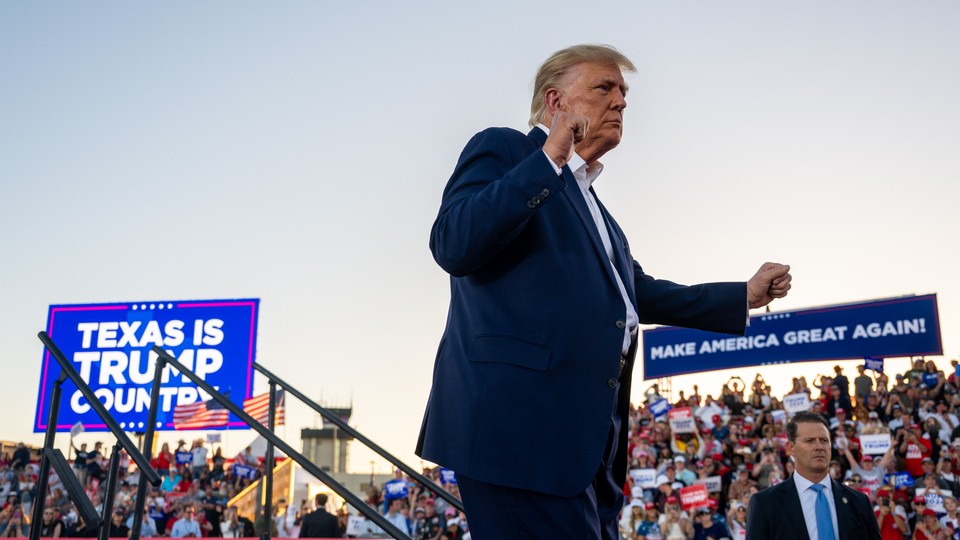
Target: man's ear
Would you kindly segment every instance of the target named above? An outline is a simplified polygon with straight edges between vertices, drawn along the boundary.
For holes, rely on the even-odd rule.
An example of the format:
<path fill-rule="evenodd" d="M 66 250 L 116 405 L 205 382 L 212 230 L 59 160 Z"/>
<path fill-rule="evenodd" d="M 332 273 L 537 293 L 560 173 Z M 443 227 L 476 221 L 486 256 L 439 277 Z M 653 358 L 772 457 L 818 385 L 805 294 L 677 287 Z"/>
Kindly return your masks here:
<path fill-rule="evenodd" d="M 561 92 L 557 88 L 551 87 L 545 91 L 545 102 L 547 115 L 552 118 L 556 113 L 562 110 L 562 101 L 563 97 Z"/>

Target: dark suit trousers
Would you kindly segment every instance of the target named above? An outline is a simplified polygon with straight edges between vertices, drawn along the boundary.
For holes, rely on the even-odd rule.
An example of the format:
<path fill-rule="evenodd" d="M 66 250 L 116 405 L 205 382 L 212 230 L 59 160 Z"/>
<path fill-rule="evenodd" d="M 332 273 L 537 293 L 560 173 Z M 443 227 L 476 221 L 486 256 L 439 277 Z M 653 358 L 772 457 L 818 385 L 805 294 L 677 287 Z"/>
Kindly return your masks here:
<path fill-rule="evenodd" d="M 563 497 L 516 488 L 495 485 L 456 474 L 472 538 L 476 540 L 550 539 L 555 540 L 619 540 L 618 519 L 624 501 L 623 486 L 615 480 L 612 467 L 616 457 L 621 420 L 615 411 L 619 390 L 615 393 L 611 424 L 603 459 L 591 484 L 581 493 L 572 497 Z M 511 444 L 523 444 L 523 441 L 512 441 Z M 561 469 L 555 474 L 565 474 Z"/>

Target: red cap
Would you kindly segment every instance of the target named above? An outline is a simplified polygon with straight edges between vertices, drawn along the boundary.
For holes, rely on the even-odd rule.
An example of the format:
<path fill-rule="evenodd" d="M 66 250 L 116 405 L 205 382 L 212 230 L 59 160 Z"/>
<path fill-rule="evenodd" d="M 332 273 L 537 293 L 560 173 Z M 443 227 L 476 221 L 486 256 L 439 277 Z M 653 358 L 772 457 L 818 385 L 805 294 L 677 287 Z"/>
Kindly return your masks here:
<path fill-rule="evenodd" d="M 925 497 L 921 495 L 917 495 L 916 497 L 915 495 L 913 502 L 916 503 L 926 503 L 926 501 Z"/>
<path fill-rule="evenodd" d="M 707 428 L 702 428 L 701 430 L 701 434 L 707 434 L 711 433 L 711 430 Z"/>
<path fill-rule="evenodd" d="M 865 455 L 862 457 L 862 461 L 867 462 L 871 462 L 875 459 L 870 455 Z"/>
<path fill-rule="evenodd" d="M 721 453 L 716 453 L 711 456 L 714 461 L 722 461 L 723 459 L 723 454 Z"/>
<path fill-rule="evenodd" d="M 714 499 L 710 498 L 712 499 L 708 499 L 708 507 L 712 509 L 716 509 L 718 506 L 718 502 Z"/>
<path fill-rule="evenodd" d="M 645 502 L 644 506 L 646 510 L 656 509 L 656 505 L 652 502 L 648 502 Z"/>
<path fill-rule="evenodd" d="M 679 502 L 677 497 L 673 496 L 670 496 L 666 499 L 666 503 L 669 504 L 675 504 Z"/>
<path fill-rule="evenodd" d="M 714 424 L 719 424 L 721 420 L 721 416 L 719 414 L 715 414 L 712 416 L 712 420 Z"/>
<path fill-rule="evenodd" d="M 936 517 L 936 512 L 931 509 L 925 509 L 922 513 L 923 517 L 930 516 Z"/>
<path fill-rule="evenodd" d="M 882 488 L 878 490 L 877 495 L 878 497 L 883 496 L 890 496 L 891 492 L 888 488 Z"/>

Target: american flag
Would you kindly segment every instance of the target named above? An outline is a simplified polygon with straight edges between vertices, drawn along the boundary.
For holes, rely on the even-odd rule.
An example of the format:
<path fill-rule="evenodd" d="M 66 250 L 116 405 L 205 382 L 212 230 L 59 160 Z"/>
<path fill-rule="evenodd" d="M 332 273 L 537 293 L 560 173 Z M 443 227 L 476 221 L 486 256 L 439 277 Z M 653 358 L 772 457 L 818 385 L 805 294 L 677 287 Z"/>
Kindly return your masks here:
<path fill-rule="evenodd" d="M 216 401 L 212 399 L 211 400 L 192 403 L 190 404 L 176 405 L 173 412 L 174 419 L 173 420 L 174 426 L 177 430 L 184 429 L 197 429 L 226 426 L 229 419 L 229 411 Z"/>
<path fill-rule="evenodd" d="M 243 409 L 257 421 L 267 427 L 269 418 L 269 391 L 263 394 L 258 395 L 244 401 L 243 405 Z M 275 425 L 283 425 L 285 421 L 285 407 L 284 390 L 278 390 L 276 396 Z"/>

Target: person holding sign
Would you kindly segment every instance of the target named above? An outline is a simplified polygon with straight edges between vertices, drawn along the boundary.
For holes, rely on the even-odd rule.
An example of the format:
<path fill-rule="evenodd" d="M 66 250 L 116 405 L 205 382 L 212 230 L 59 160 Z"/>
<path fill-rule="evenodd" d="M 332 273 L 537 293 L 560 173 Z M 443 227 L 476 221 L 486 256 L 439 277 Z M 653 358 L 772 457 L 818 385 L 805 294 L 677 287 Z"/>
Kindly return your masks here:
<path fill-rule="evenodd" d="M 747 281 L 686 286 L 649 276 L 633 258 L 624 232 L 599 200 L 594 186 L 603 169 L 601 158 L 620 144 L 628 86 L 622 73 L 636 71 L 632 61 L 614 48 L 602 45 L 577 45 L 555 53 L 542 64 L 535 78 L 529 134 L 506 128 L 487 128 L 468 141 L 445 188 L 429 242 L 434 259 L 450 276 L 451 300 L 417 448 L 420 457 L 456 471 L 473 535 L 480 539 L 513 538 L 518 530 L 560 540 L 584 531 L 576 540 L 616 539 L 617 517 L 622 509 L 627 466 L 628 409 L 639 323 L 666 324 L 743 335 L 749 311 L 786 295 L 792 283 L 788 265 L 767 262 Z"/>
<path fill-rule="evenodd" d="M 894 446 L 891 444 L 881 458 L 879 458 L 879 465 L 874 457 L 868 454 L 863 454 L 862 458 L 858 461 L 849 449 L 849 445 L 843 446 L 842 451 L 850 466 L 849 474 L 854 474 L 859 475 L 862 479 L 863 487 L 870 489 L 873 496 L 876 496 L 877 491 L 883 483 L 885 472 L 890 461 L 892 459 Z"/>
<path fill-rule="evenodd" d="M 786 451 L 796 464 L 795 473 L 783 482 L 757 493 L 750 498 L 746 540 L 838 540 L 881 539 L 872 505 L 866 495 L 833 480 L 828 476 L 831 448 L 829 425 L 824 416 L 809 412 L 799 412 L 788 422 Z"/>

